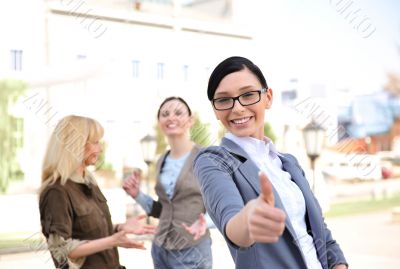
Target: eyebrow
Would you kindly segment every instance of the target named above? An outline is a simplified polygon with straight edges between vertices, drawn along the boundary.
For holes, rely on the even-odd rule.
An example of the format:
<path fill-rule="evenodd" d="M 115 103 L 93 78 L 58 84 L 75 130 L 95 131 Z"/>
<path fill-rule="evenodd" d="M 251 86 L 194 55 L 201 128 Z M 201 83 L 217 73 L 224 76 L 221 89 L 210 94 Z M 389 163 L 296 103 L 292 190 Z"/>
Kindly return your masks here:
<path fill-rule="evenodd" d="M 248 85 L 244 86 L 240 88 L 239 87 L 239 92 L 243 92 L 247 90 L 250 90 L 255 86 L 251 85 Z M 221 95 L 226 95 L 230 92 L 224 91 L 222 91 L 217 93 L 216 92 L 215 97 L 217 97 Z"/>

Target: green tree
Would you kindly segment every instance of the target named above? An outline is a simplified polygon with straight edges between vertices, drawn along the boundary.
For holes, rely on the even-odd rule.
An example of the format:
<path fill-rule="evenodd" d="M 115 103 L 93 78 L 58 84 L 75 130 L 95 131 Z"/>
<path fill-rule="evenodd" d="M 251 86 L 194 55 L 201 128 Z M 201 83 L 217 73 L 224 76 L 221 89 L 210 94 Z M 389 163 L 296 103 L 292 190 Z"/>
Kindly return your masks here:
<path fill-rule="evenodd" d="M 195 114 L 194 117 L 194 123 L 190 131 L 190 135 L 192 140 L 193 141 L 197 144 L 203 146 L 210 146 L 211 142 L 210 132 L 209 130 L 210 124 L 202 123 L 199 118 L 197 114 Z"/>
<path fill-rule="evenodd" d="M 276 140 L 276 136 L 273 130 L 271 125 L 267 122 L 264 125 L 264 135 L 271 139 L 273 143 L 274 141 L 274 144 Z"/>
<path fill-rule="evenodd" d="M 156 155 L 158 156 L 165 152 L 165 151 L 167 147 L 167 142 L 165 137 L 158 124 L 155 125 L 156 135 L 155 133 L 157 144 L 156 151 Z"/>
<path fill-rule="evenodd" d="M 224 126 L 222 125 L 220 121 L 218 121 L 219 125 L 218 128 L 218 132 L 217 136 L 218 142 L 220 142 L 224 136 L 226 132 L 226 130 Z"/>
<path fill-rule="evenodd" d="M 95 164 L 96 170 L 105 170 L 112 171 L 113 169 L 112 164 L 106 160 L 106 154 L 107 148 L 108 146 L 106 142 L 103 141 L 101 142 L 103 150 L 102 151 L 98 157 L 98 159 Z"/>
<path fill-rule="evenodd" d="M 209 146 L 211 142 L 209 128 L 209 124 L 202 123 L 199 118 L 197 114 L 196 114 L 192 117 L 194 117 L 194 123 L 190 131 L 190 136 L 191 140 L 195 142 L 197 144 L 204 146 Z M 166 149 L 168 145 L 164 135 L 161 130 L 157 123 L 155 127 L 156 135 L 155 133 L 157 143 L 156 154 L 159 155 L 165 152 Z"/>
<path fill-rule="evenodd" d="M 23 143 L 22 128 L 23 130 L 23 119 L 14 116 L 9 113 L 10 109 L 24 92 L 27 86 L 23 82 L 15 80 L 2 80 L 0 83 L 0 193 L 5 193 L 11 180 L 21 179 L 23 175 L 17 160 L 17 150 L 22 147 Z"/>

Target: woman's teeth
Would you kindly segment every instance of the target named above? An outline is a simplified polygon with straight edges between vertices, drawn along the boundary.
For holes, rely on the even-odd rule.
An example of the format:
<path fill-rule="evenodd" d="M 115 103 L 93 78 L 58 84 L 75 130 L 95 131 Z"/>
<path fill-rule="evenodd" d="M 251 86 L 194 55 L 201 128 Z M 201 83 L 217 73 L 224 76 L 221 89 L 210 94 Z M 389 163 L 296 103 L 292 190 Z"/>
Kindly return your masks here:
<path fill-rule="evenodd" d="M 236 124 L 242 124 L 248 122 L 250 119 L 250 117 L 246 117 L 244 118 L 232 120 L 233 123 Z"/>

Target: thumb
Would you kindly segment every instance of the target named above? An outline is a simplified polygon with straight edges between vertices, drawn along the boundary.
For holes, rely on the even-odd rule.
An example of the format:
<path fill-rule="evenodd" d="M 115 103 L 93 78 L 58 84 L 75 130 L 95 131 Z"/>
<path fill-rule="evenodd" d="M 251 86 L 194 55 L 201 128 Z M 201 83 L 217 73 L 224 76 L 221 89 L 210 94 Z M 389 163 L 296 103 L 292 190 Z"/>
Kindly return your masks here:
<path fill-rule="evenodd" d="M 200 213 L 199 218 L 199 223 L 201 224 L 206 223 L 206 219 L 203 213 Z"/>
<path fill-rule="evenodd" d="M 260 195 L 263 199 L 266 202 L 270 205 L 273 206 L 275 205 L 274 194 L 273 195 L 272 185 L 267 176 L 265 173 L 260 171 L 259 173 L 259 177 L 261 189 L 261 193 Z"/>

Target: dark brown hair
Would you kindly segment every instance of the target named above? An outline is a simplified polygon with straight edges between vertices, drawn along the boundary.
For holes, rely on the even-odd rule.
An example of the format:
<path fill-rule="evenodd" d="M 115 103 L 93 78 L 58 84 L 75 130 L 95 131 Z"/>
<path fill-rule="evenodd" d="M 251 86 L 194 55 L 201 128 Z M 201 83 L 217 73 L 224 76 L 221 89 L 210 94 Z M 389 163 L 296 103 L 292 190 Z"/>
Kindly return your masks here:
<path fill-rule="evenodd" d="M 226 76 L 232 73 L 240 71 L 246 68 L 256 76 L 261 84 L 263 88 L 269 89 L 265 78 L 258 66 L 256 65 L 248 59 L 243 57 L 238 56 L 234 56 L 226 59 L 217 65 L 210 76 L 208 84 L 207 94 L 210 101 L 213 99 L 215 92 L 219 85 L 222 79 Z"/>
<path fill-rule="evenodd" d="M 161 109 L 164 105 L 165 104 L 170 101 L 174 100 L 178 100 L 180 102 L 187 108 L 189 116 L 193 115 L 192 114 L 191 110 L 189 106 L 185 100 L 183 98 L 175 96 L 173 96 L 166 98 L 160 105 L 157 114 L 157 118 L 159 118 L 161 110 Z"/>

